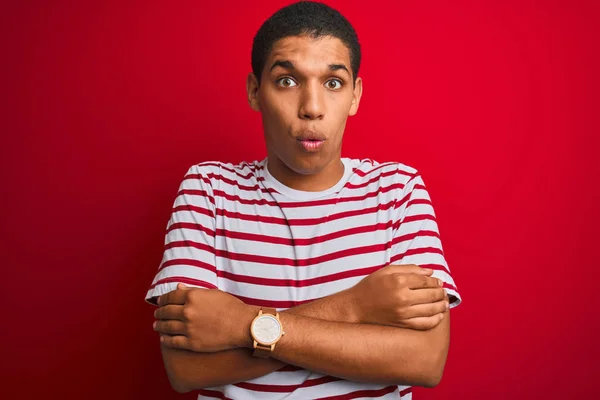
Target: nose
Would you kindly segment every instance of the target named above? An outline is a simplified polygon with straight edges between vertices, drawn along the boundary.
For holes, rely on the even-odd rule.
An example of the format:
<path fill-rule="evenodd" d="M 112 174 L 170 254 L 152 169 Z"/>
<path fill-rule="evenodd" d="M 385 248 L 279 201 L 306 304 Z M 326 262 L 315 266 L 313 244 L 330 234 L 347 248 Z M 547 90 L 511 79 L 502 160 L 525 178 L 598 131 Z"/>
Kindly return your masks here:
<path fill-rule="evenodd" d="M 325 110 L 324 93 L 319 83 L 312 83 L 304 86 L 301 96 L 299 111 L 299 118 L 307 120 L 312 120 L 323 119 Z"/>

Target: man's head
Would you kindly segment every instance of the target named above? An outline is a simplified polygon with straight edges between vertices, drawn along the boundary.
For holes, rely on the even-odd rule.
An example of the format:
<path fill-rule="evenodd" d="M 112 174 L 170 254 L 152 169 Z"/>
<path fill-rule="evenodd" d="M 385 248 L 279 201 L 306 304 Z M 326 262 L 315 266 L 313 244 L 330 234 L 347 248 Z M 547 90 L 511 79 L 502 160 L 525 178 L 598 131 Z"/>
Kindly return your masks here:
<path fill-rule="evenodd" d="M 283 8 L 278 11 L 265 21 L 255 36 L 253 42 L 251 63 L 253 71 L 260 85 L 262 75 L 266 62 L 275 42 L 286 37 L 306 35 L 316 39 L 328 36 L 338 38 L 348 49 L 350 53 L 350 63 L 352 75 L 355 80 L 358 75 L 361 59 L 361 50 L 355 30 L 348 20 L 336 10 L 322 3 L 302 1 Z"/>
<path fill-rule="evenodd" d="M 357 77 L 361 55 L 356 33 L 350 24 L 340 13 L 321 3 L 300 2 L 281 9 L 263 24 L 255 37 L 252 53 L 252 72 L 248 77 L 247 86 L 249 102 L 252 108 L 261 112 L 269 162 L 269 171 L 283 183 L 306 190 L 321 190 L 334 184 L 341 176 L 341 143 L 347 117 L 356 113 L 362 91 L 362 80 Z M 302 181 L 309 184 L 297 184 Z"/>

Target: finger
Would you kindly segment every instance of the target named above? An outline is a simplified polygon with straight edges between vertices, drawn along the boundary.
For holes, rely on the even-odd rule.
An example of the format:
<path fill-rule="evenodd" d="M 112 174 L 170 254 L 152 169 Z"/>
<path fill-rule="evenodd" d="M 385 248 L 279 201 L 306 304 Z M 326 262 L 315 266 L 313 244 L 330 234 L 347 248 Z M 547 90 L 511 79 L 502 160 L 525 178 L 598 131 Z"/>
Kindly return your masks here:
<path fill-rule="evenodd" d="M 165 346 L 172 348 L 178 349 L 191 350 L 189 346 L 189 341 L 186 336 L 178 335 L 174 336 L 164 335 L 160 335 L 160 343 Z"/>
<path fill-rule="evenodd" d="M 177 289 L 182 290 L 189 290 L 192 288 L 182 283 L 178 283 L 177 288 Z"/>
<path fill-rule="evenodd" d="M 421 275 L 431 275 L 434 270 L 426 268 L 421 268 L 420 266 L 412 264 L 408 265 L 392 265 L 388 266 L 391 273 L 400 273 L 407 274 L 409 273 Z"/>
<path fill-rule="evenodd" d="M 411 289 L 437 288 L 442 286 L 443 282 L 440 279 L 429 276 L 418 275 L 414 274 L 410 274 L 406 279 L 407 284 L 410 290 Z"/>
<path fill-rule="evenodd" d="M 178 304 L 182 305 L 185 304 L 187 297 L 187 290 L 175 290 L 158 297 L 157 305 L 162 306 L 168 304 Z"/>
<path fill-rule="evenodd" d="M 446 293 L 444 289 L 439 287 L 437 288 L 429 288 L 417 290 L 411 290 L 409 296 L 409 304 L 412 305 L 434 303 L 445 300 L 448 301 Z"/>
<path fill-rule="evenodd" d="M 154 311 L 154 317 L 159 320 L 179 320 L 183 321 L 183 306 L 179 305 L 169 305 L 160 307 Z"/>
<path fill-rule="evenodd" d="M 432 329 L 439 325 L 439 323 L 444 319 L 444 314 L 440 313 L 435 315 L 431 317 L 420 317 L 408 319 L 403 321 L 404 327 L 415 330 L 419 330 L 423 331 Z"/>
<path fill-rule="evenodd" d="M 424 317 L 431 317 L 445 312 L 449 308 L 449 304 L 446 300 L 442 300 L 434 303 L 419 304 L 409 307 L 403 311 L 404 319 L 408 319 Z"/>
<path fill-rule="evenodd" d="M 184 323 L 180 321 L 176 320 L 160 320 L 154 322 L 153 327 L 154 330 L 162 334 L 175 335 L 186 335 L 186 327 Z"/>

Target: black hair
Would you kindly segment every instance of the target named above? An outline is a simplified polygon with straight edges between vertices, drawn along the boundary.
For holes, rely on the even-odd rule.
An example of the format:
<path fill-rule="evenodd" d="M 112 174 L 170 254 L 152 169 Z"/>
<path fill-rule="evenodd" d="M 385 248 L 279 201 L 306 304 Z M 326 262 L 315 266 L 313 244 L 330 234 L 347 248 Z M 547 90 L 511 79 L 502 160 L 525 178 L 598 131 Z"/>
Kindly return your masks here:
<path fill-rule="evenodd" d="M 254 37 L 251 58 L 252 68 L 260 86 L 261 77 L 266 61 L 275 42 L 286 37 L 293 36 L 308 35 L 314 39 L 327 36 L 339 38 L 349 50 L 351 67 L 354 82 L 357 77 L 361 60 L 361 50 L 357 35 L 352 25 L 340 12 L 322 3 L 307 1 L 301 1 L 282 8 L 264 22 Z"/>

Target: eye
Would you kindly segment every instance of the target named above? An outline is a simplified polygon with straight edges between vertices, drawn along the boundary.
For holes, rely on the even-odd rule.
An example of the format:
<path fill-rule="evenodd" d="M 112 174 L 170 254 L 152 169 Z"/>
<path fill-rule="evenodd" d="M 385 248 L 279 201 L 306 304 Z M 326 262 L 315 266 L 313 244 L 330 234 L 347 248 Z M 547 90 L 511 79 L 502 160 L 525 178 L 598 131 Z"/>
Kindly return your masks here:
<path fill-rule="evenodd" d="M 329 89 L 333 90 L 337 90 L 341 88 L 342 86 L 342 81 L 338 79 L 332 79 L 326 82 L 326 87 Z"/>
<path fill-rule="evenodd" d="M 292 87 L 297 86 L 297 84 L 292 78 L 288 77 L 284 77 L 279 79 L 275 82 L 280 86 L 283 87 Z"/>

